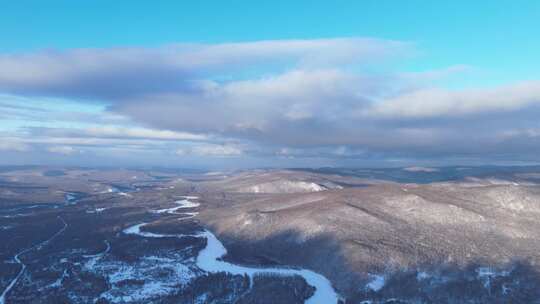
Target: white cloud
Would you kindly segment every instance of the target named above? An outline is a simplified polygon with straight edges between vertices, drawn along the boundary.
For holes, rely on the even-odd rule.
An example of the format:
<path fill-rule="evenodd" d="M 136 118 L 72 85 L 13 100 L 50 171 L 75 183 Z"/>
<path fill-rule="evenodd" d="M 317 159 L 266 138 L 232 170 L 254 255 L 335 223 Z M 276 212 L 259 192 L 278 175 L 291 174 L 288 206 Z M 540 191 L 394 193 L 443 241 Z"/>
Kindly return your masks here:
<path fill-rule="evenodd" d="M 200 81 L 200 75 L 211 73 L 218 74 L 223 71 L 228 75 L 233 70 L 237 70 L 247 67 L 258 67 L 272 65 L 312 67 L 330 66 L 366 62 L 406 53 L 410 46 L 403 42 L 387 40 L 360 38 L 338 38 L 332 39 L 297 40 L 275 40 L 235 43 L 211 44 L 180 44 L 157 48 L 80 49 L 64 51 L 49 51 L 33 53 L 0 55 L 0 90 L 17 94 L 33 94 L 116 99 L 149 93 L 172 92 L 184 91 Z"/>
<path fill-rule="evenodd" d="M 128 103 L 121 103 L 111 108 L 113 110 L 159 128 L 181 130 L 198 133 L 215 133 L 227 136 L 235 136 L 239 133 L 248 133 L 252 135 L 263 136 L 275 129 L 297 127 L 291 125 L 310 120 L 327 122 L 346 121 L 355 110 L 365 105 L 368 94 L 377 94 L 378 88 L 374 88 L 369 80 L 337 69 L 319 69 L 317 70 L 292 70 L 279 75 L 252 80 L 234 81 L 222 84 L 218 83 L 202 88 L 197 94 L 173 94 L 144 96 L 140 99 L 133 99 Z"/>
<path fill-rule="evenodd" d="M 500 154 L 509 151 L 529 154 L 540 146 L 537 134 L 540 111 L 540 81 L 535 81 L 481 89 L 451 90 L 440 86 L 442 80 L 471 71 L 471 67 L 460 64 L 425 72 L 409 72 L 389 71 L 386 59 L 410 54 L 411 45 L 401 42 L 372 39 L 346 38 L 340 39 L 289 40 L 212 44 L 182 44 L 156 48 L 124 48 L 53 51 L 0 56 L 0 92 L 24 97 L 2 107 L 10 111 L 0 115 L 12 119 L 19 119 L 19 123 L 11 125 L 9 130 L 19 129 L 20 134 L 4 136 L 0 149 L 23 150 L 35 147 L 39 151 L 51 149 L 58 153 L 73 153 L 76 149 L 110 151 L 129 154 L 133 151 L 172 157 L 176 154 L 191 156 L 227 156 L 254 155 L 284 159 L 293 156 L 297 159 L 304 157 L 353 158 L 374 155 L 402 159 L 420 155 L 428 157 L 459 154 L 472 155 Z M 85 102 L 98 100 L 106 104 L 107 108 L 93 107 L 76 115 L 80 104 L 74 104 L 70 111 L 56 110 L 47 115 L 23 103 L 35 96 L 71 98 Z M 43 105 L 54 104 L 56 99 L 46 99 Z"/>
<path fill-rule="evenodd" d="M 193 141 L 196 141 L 208 139 L 207 135 L 201 135 L 184 132 L 178 132 L 167 130 L 161 130 L 144 128 L 132 127 L 104 126 L 102 127 L 90 127 L 82 129 L 49 129 L 49 134 L 59 134 L 91 137 L 104 138 L 124 138 L 122 139 L 130 138 L 164 140 Z"/>
<path fill-rule="evenodd" d="M 205 144 L 204 145 L 198 145 L 190 147 L 185 148 L 181 148 L 176 151 L 176 154 L 181 156 L 188 155 L 203 156 L 224 157 L 239 156 L 245 153 L 241 148 L 231 145 Z"/>
<path fill-rule="evenodd" d="M 420 118 L 446 116 L 460 116 L 493 112 L 510 111 L 518 110 L 536 104 L 540 104 L 540 81 L 531 81 L 507 86 L 497 87 L 489 89 L 460 90 L 452 91 L 434 88 L 430 89 L 422 89 L 377 102 L 372 108 L 366 110 L 364 114 L 368 116 L 385 117 Z"/>
<path fill-rule="evenodd" d="M 10 151 L 21 152 L 25 152 L 30 150 L 30 146 L 24 143 L 17 140 L 12 140 L 5 138 L 0 141 L 0 151 Z"/>
<path fill-rule="evenodd" d="M 70 146 L 53 146 L 48 148 L 47 147 L 47 151 L 51 153 L 54 153 L 66 155 L 71 155 L 75 153 L 79 152 L 79 151 Z"/>
<path fill-rule="evenodd" d="M 504 130 L 498 133 L 499 138 L 503 140 L 507 140 L 508 139 L 522 137 L 534 139 L 532 138 L 540 138 L 540 128 L 534 129 L 536 128 L 527 128 L 525 129 L 516 129 Z"/>

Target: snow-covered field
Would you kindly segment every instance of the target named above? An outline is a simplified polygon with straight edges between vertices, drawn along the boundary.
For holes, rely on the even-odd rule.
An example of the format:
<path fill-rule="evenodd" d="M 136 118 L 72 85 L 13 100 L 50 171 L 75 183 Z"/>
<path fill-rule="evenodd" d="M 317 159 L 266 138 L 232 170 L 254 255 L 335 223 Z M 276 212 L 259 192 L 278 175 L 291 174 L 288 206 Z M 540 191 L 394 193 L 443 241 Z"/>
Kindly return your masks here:
<path fill-rule="evenodd" d="M 284 193 L 307 192 L 318 192 L 323 191 L 328 189 L 316 183 L 311 182 L 299 181 L 291 181 L 283 180 L 281 181 L 276 181 L 264 183 L 259 184 L 240 189 L 239 192 L 258 193 Z"/>
<path fill-rule="evenodd" d="M 100 258 L 92 258 L 84 267 L 85 271 L 91 272 L 103 275 L 111 288 L 100 295 L 99 298 L 103 298 L 112 303 L 147 302 L 154 299 L 168 295 L 178 290 L 197 275 L 185 260 L 182 252 L 177 252 L 176 254 L 163 256 L 143 256 L 134 263 L 129 263 L 112 259 Z M 140 284 L 125 284 L 130 281 L 137 282 L 143 282 Z"/>

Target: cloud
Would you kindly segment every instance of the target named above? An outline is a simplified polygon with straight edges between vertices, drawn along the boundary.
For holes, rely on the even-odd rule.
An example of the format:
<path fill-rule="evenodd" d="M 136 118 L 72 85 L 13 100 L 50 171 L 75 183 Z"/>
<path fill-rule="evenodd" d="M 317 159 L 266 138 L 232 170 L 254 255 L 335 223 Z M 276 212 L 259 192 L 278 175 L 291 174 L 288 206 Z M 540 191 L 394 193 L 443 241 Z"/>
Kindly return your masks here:
<path fill-rule="evenodd" d="M 185 132 L 179 132 L 167 130 L 161 130 L 137 127 L 105 126 L 98 127 L 92 126 L 93 127 L 81 128 L 33 128 L 30 130 L 35 135 L 44 135 L 58 137 L 75 138 L 73 137 L 88 138 L 119 139 L 138 139 L 176 141 L 196 141 L 207 140 L 208 136 L 197 134 L 193 134 Z"/>
<path fill-rule="evenodd" d="M 102 126 L 103 127 L 71 128 L 28 127 L 14 131 L 8 131 L 0 132 L 2 139 L 0 146 L 0 151 L 17 151 L 21 152 L 36 151 L 44 151 L 58 154 L 71 155 L 89 151 L 100 153 L 100 151 L 137 151 L 141 152 L 150 151 L 165 153 L 172 151 L 179 146 L 197 142 L 209 140 L 206 136 L 187 133 L 136 127 Z"/>
<path fill-rule="evenodd" d="M 180 44 L 154 48 L 85 49 L 0 55 L 0 93 L 22 96 L 13 103 L 0 103 L 5 118 L 23 121 L 19 136 L 4 136 L 26 147 L 42 151 L 64 147 L 99 149 L 119 154 L 137 151 L 159 155 L 194 157 L 252 156 L 269 158 L 396 159 L 460 157 L 495 158 L 513 157 L 539 158 L 532 153 L 540 148 L 538 117 L 540 113 L 540 81 L 521 82 L 488 88 L 450 89 L 443 84 L 447 79 L 469 73 L 474 67 L 461 64 L 425 71 L 402 71 L 391 63 L 397 58 L 409 58 L 415 47 L 407 42 L 357 38 L 284 40 L 213 44 Z M 62 97 L 93 106 L 96 99 L 106 106 L 85 111 L 50 111 L 27 103 L 33 96 Z M 27 126 L 25 121 L 46 117 L 52 117 L 36 127 Z M 75 126 L 57 126 L 57 121 L 79 123 Z M 54 98 L 45 103 L 54 105 Z"/>
<path fill-rule="evenodd" d="M 64 51 L 44 51 L 33 53 L 0 55 L 0 91 L 16 94 L 51 95 L 78 98 L 105 99 L 111 101 L 147 94 L 196 91 L 207 76 L 228 75 L 246 68 L 257 69 L 287 65 L 291 64 L 304 67 L 331 66 L 371 61 L 401 54 L 411 47 L 406 43 L 395 41 L 360 38 L 341 38 L 335 39 L 301 40 L 275 40 L 239 43 L 207 44 L 180 44 L 157 48 L 80 49 Z"/>
<path fill-rule="evenodd" d="M 109 104 L 109 112 L 132 118 L 136 122 L 151 126 L 153 130 L 97 128 L 81 130 L 46 130 L 51 137 L 81 137 L 80 143 L 91 141 L 90 138 L 143 138 L 179 140 L 204 140 L 211 136 L 220 142 L 225 138 L 245 139 L 264 142 L 289 143 L 308 132 L 326 129 L 328 134 L 343 127 L 333 125 L 341 120 L 348 121 L 344 114 L 365 104 L 372 95 L 384 90 L 375 77 L 360 75 L 347 70 L 351 67 L 407 55 L 413 48 L 406 42 L 360 38 L 338 38 L 307 40 L 282 40 L 216 44 L 181 44 L 158 48 L 85 49 L 9 55 L 0 55 L 0 90 L 14 94 L 70 97 L 79 99 L 98 98 Z"/>
<path fill-rule="evenodd" d="M 79 151 L 69 146 L 52 146 L 47 149 L 48 152 L 66 155 L 71 155 L 75 153 L 79 152 Z"/>
<path fill-rule="evenodd" d="M 346 118 L 348 111 L 362 106 L 368 100 L 362 94 L 372 88 L 363 88 L 370 85 L 367 80 L 363 83 L 360 77 L 338 70 L 292 70 L 277 76 L 253 80 L 246 80 L 230 82 L 224 84 L 214 83 L 197 94 L 176 94 L 147 96 L 111 107 L 112 111 L 118 112 L 157 127 L 200 133 L 212 132 L 227 136 L 244 136 L 259 138 L 269 136 L 287 126 L 296 127 L 310 121 L 332 123 Z"/>
<path fill-rule="evenodd" d="M 420 172 L 429 173 L 441 171 L 437 168 L 433 168 L 425 167 L 414 166 L 416 167 L 409 167 L 403 168 L 404 171 L 413 172 Z"/>
<path fill-rule="evenodd" d="M 447 116 L 462 116 L 476 114 L 496 112 L 510 112 L 522 109 L 526 107 L 540 104 L 540 81 L 530 81 L 511 85 L 486 89 L 478 89 L 455 91 L 433 88 L 417 90 L 381 101 L 365 111 L 366 116 L 409 118 L 413 119 L 418 118 L 423 118 Z"/>
<path fill-rule="evenodd" d="M 207 145 L 198 145 L 187 148 L 182 148 L 177 150 L 175 154 L 183 156 L 190 155 L 201 156 L 222 157 L 226 157 L 239 156 L 245 153 L 240 147 L 229 145 L 205 144 Z"/>
<path fill-rule="evenodd" d="M 532 138 L 536 138 L 540 137 L 540 128 L 536 129 L 531 128 L 529 129 L 506 130 L 498 134 L 503 138 L 526 137 Z"/>
<path fill-rule="evenodd" d="M 12 140 L 5 138 L 0 141 L 0 151 L 10 151 L 21 152 L 25 152 L 30 150 L 30 146 L 24 143 L 17 140 Z"/>

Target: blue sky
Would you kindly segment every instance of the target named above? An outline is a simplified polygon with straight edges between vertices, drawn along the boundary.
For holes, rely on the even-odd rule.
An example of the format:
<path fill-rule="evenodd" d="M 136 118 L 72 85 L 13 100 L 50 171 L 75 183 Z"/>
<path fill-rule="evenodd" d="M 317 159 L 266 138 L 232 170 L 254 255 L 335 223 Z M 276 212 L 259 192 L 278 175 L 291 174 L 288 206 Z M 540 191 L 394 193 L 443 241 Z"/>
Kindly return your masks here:
<path fill-rule="evenodd" d="M 370 37 L 414 42 L 418 46 L 420 59 L 407 63 L 404 68 L 412 70 L 429 69 L 451 65 L 457 62 L 474 66 L 485 71 L 486 82 L 498 83 L 506 81 L 538 78 L 540 71 L 535 65 L 530 64 L 540 52 L 540 41 L 537 37 L 538 21 L 540 17 L 540 3 L 536 1 L 369 1 L 234 1 L 160 1 L 156 3 L 140 1 L 10 1 L 4 4 L 0 14 L 1 51 L 7 52 L 46 49 L 58 49 L 127 46 L 157 46 L 178 42 L 192 42 L 215 43 L 283 39 L 311 39 L 341 37 Z"/>
<path fill-rule="evenodd" d="M 0 105 L 0 131 L 5 140 L 0 149 L 5 163 L 99 163 L 117 159 L 126 160 L 124 164 L 139 163 L 163 165 L 174 161 L 221 166 L 236 166 L 239 162 L 250 166 L 345 165 L 420 163 L 445 163 L 535 162 L 540 127 L 536 121 L 538 94 L 540 41 L 536 36 L 540 25 L 540 1 L 158 1 L 8 1 L 0 12 Z M 465 132 L 470 148 L 454 148 Z M 205 119 L 194 119 L 193 115 L 206 115 Z"/>

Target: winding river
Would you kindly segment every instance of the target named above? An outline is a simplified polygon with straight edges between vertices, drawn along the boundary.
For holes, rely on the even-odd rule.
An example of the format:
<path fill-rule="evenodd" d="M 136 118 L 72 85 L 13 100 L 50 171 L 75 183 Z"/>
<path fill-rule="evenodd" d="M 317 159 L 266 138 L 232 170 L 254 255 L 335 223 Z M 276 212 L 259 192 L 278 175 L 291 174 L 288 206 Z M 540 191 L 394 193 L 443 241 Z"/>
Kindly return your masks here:
<path fill-rule="evenodd" d="M 46 245 L 58 236 L 64 232 L 68 225 L 61 217 L 57 218 L 62 222 L 64 226 L 58 231 L 48 239 L 31 247 L 21 251 L 14 256 L 14 260 L 17 264 L 21 265 L 21 269 L 17 275 L 10 283 L 2 293 L 0 296 L 0 304 L 5 304 L 5 300 L 9 292 L 15 285 L 21 276 L 22 276 L 26 269 L 26 265 L 20 260 L 20 256 L 34 249 L 39 249 Z"/>
<path fill-rule="evenodd" d="M 322 275 L 306 269 L 279 268 L 277 267 L 267 268 L 259 268 L 236 265 L 222 260 L 222 257 L 226 255 L 227 251 L 223 244 L 217 238 L 213 233 L 208 230 L 192 235 L 182 234 L 161 234 L 143 231 L 139 229 L 148 223 L 142 223 L 129 227 L 123 231 L 127 234 L 135 234 L 144 237 L 152 237 L 156 238 L 167 237 L 202 237 L 207 239 L 207 246 L 199 252 L 196 261 L 197 266 L 204 271 L 212 273 L 225 272 L 237 275 L 248 275 L 253 280 L 254 275 L 263 274 L 272 274 L 280 276 L 292 276 L 297 275 L 304 278 L 308 284 L 316 288 L 315 292 L 310 298 L 306 300 L 305 304 L 332 304 L 337 303 L 340 297 L 333 288 L 329 280 Z M 183 215 L 176 211 L 183 208 L 193 208 L 200 205 L 189 200 L 197 197 L 184 197 L 184 199 L 176 202 L 179 206 L 174 208 L 155 210 L 154 213 L 171 213 Z M 186 212 L 186 215 L 195 216 L 198 212 Z"/>

